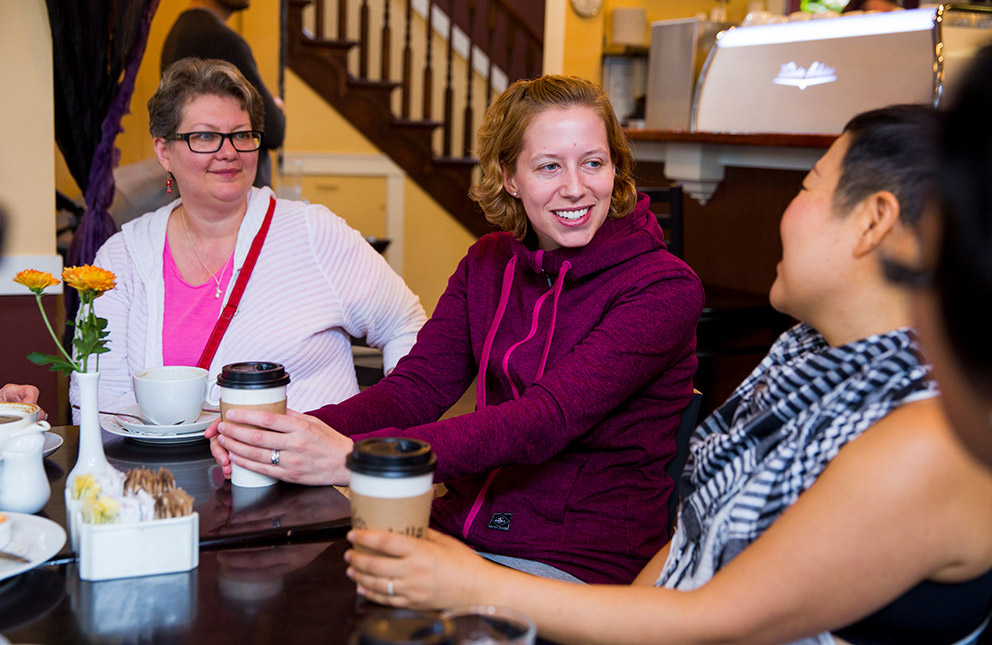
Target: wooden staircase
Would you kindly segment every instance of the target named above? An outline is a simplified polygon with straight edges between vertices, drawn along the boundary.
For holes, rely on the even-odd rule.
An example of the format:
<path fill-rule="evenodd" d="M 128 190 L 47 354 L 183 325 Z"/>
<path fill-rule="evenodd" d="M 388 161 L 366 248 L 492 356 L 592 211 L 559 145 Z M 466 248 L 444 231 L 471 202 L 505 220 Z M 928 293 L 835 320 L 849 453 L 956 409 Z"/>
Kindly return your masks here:
<path fill-rule="evenodd" d="M 434 74 L 430 44 L 436 37 L 431 29 L 437 2 L 430 0 L 426 3 L 426 51 L 420 73 L 414 79 L 411 31 L 413 27 L 412 8 L 414 0 L 403 1 L 405 16 L 404 44 L 400 64 L 392 58 L 391 10 L 400 0 L 382 0 L 378 8 L 383 12 L 377 37 L 380 78 L 369 78 L 368 67 L 373 39 L 369 26 L 370 9 L 368 0 L 289 0 L 286 22 L 286 65 L 351 123 L 469 231 L 480 236 L 492 230 L 476 204 L 467 197 L 476 160 L 463 145 L 456 151 L 454 141 L 453 29 L 458 19 L 448 21 L 447 62 L 443 106 L 434 107 Z M 492 87 L 495 61 L 504 60 L 518 69 L 504 72 L 508 81 L 539 75 L 540 41 L 505 1 L 449 0 L 447 16 L 466 8 L 463 31 L 469 36 L 467 94 L 461 98 L 462 141 L 474 141 L 474 128 L 482 118 L 473 107 L 472 85 L 478 85 L 472 63 L 475 51 L 480 51 L 489 59 L 485 81 L 487 90 Z M 421 81 L 422 119 L 411 118 L 412 85 Z M 356 36 L 347 33 L 348 14 L 357 3 L 361 22 Z M 337 28 L 334 38 L 324 35 L 329 9 L 335 9 Z M 441 151 L 436 150 L 435 130 L 443 128 Z M 399 115 L 394 114 L 394 94 L 401 91 Z M 525 56 L 514 54 L 522 32 Z M 400 67 L 402 79 L 391 80 L 390 68 Z M 490 45 L 498 41 L 511 50 L 500 52 Z M 353 50 L 358 50 L 358 70 L 349 69 L 355 65 Z M 479 26 L 480 8 L 484 10 L 485 25 Z M 493 94 L 486 92 L 487 104 Z"/>

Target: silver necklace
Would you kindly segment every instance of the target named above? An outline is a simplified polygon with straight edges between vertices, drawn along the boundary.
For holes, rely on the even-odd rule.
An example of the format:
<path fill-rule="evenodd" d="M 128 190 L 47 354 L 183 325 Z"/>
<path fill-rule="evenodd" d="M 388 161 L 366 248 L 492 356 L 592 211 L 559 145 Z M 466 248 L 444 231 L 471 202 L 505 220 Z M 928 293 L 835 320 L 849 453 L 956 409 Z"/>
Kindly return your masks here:
<path fill-rule="evenodd" d="M 218 299 L 222 296 L 221 281 L 215 274 L 211 272 L 199 253 L 196 246 L 193 242 L 185 215 L 185 208 L 180 208 L 181 214 L 183 220 L 184 228 L 187 238 L 194 253 L 203 267 L 214 282 L 216 286 L 215 298 Z M 222 266 L 221 272 L 223 272 L 223 268 Z"/>

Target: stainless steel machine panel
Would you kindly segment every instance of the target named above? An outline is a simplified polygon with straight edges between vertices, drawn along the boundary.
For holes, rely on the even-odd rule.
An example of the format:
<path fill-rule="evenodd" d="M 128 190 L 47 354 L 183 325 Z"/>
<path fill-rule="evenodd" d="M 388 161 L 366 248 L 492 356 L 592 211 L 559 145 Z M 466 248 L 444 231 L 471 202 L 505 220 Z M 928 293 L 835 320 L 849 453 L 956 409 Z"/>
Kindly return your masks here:
<path fill-rule="evenodd" d="M 653 129 L 688 130 L 690 126 L 695 85 L 703 64 L 716 38 L 717 33 L 728 25 L 689 18 L 652 22 L 651 29 L 645 114 L 645 127 Z"/>
<path fill-rule="evenodd" d="M 846 16 L 800 22 L 733 28 L 722 33 L 711 51 L 698 86 L 693 113 L 693 128 L 698 131 L 710 131 L 837 134 L 852 116 L 866 110 L 897 103 L 937 102 L 978 46 L 992 39 L 992 30 L 981 9 L 946 7 Z M 948 22 L 954 27 L 942 29 Z"/>

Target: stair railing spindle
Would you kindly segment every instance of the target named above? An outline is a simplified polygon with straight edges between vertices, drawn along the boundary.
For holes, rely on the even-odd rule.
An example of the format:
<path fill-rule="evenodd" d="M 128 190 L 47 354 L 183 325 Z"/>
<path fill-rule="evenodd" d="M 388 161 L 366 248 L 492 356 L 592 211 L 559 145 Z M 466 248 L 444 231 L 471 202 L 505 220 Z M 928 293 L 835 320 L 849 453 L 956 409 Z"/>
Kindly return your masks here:
<path fill-rule="evenodd" d="M 367 0 L 362 0 L 360 11 L 359 59 L 359 78 L 363 80 L 368 79 L 369 38 L 369 9 Z"/>
<path fill-rule="evenodd" d="M 404 45 L 402 69 L 402 95 L 401 114 L 403 119 L 410 119 L 412 60 L 411 37 L 412 9 L 412 0 L 407 0 L 405 18 L 405 26 Z"/>
<path fill-rule="evenodd" d="M 390 80 L 391 76 L 390 66 L 391 60 L 391 39 L 390 10 L 391 0 L 385 0 L 383 3 L 383 26 L 381 32 L 380 80 L 385 81 Z"/>
<path fill-rule="evenodd" d="M 324 36 L 324 0 L 317 0 L 315 7 L 315 35 L 317 39 L 322 40 Z"/>
<path fill-rule="evenodd" d="M 342 41 L 347 40 L 347 12 L 349 0 L 338 0 L 338 39 Z"/>
<path fill-rule="evenodd" d="M 474 40 L 477 0 L 468 0 L 468 53 L 466 69 L 466 98 L 463 123 L 463 156 L 470 157 L 474 132 L 473 127 L 473 118 Z"/>
<path fill-rule="evenodd" d="M 525 70 L 526 78 L 531 79 L 537 77 L 539 74 L 539 67 L 537 62 L 540 52 L 536 50 L 532 43 L 528 41 L 525 45 L 526 57 Z"/>
<path fill-rule="evenodd" d="M 486 98 L 485 102 L 486 106 L 490 105 L 492 100 L 492 85 L 495 47 L 494 44 L 494 36 L 498 18 L 497 11 L 497 4 L 492 0 L 487 3 L 487 37 L 486 50 L 488 53 L 488 64 L 486 76 Z"/>
<path fill-rule="evenodd" d="M 449 0 L 449 25 L 447 41 L 447 59 L 446 82 L 444 96 L 443 155 L 454 156 L 454 151 L 452 146 L 453 96 L 453 87 L 452 83 L 453 69 L 454 12 L 456 0 Z"/>
<path fill-rule="evenodd" d="M 433 114 L 432 101 L 433 85 L 432 51 L 433 35 L 432 24 L 434 5 L 434 0 L 429 0 L 428 5 L 426 25 L 426 53 L 423 77 L 423 96 L 422 119 L 427 120 L 432 118 Z"/>

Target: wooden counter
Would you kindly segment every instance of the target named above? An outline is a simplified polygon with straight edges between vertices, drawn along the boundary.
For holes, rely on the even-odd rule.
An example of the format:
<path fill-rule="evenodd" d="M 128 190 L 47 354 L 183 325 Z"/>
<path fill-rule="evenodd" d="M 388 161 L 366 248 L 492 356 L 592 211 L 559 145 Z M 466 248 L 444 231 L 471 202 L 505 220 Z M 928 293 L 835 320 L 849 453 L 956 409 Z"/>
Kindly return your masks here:
<path fill-rule="evenodd" d="M 687 193 L 701 204 L 705 204 L 713 195 L 725 175 L 725 168 L 729 166 L 737 167 L 808 171 L 834 140 L 834 135 L 804 134 L 701 132 L 645 130 L 626 130 L 628 137 L 631 141 L 635 160 L 666 163 L 665 175 L 671 180 L 682 183 Z"/>

